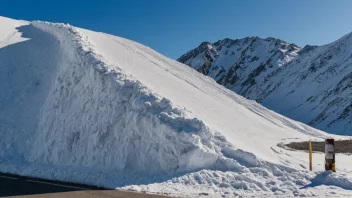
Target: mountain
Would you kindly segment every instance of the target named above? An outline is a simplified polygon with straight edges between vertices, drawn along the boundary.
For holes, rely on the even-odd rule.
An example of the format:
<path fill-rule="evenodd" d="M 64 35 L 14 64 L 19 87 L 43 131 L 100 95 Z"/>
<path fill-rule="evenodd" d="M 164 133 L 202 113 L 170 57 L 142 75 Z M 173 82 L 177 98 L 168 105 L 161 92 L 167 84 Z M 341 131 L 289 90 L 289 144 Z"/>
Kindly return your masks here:
<path fill-rule="evenodd" d="M 325 196 L 333 193 L 339 195 L 352 195 L 348 190 L 352 186 L 352 179 L 345 175 L 351 171 L 349 158 L 345 155 L 339 155 L 339 174 L 323 174 L 318 170 L 308 173 L 306 153 L 287 149 L 281 145 L 289 142 L 313 139 L 323 141 L 328 134 L 287 118 L 267 109 L 254 101 L 248 100 L 224 88 L 211 79 L 183 64 L 165 57 L 147 47 L 127 39 L 74 27 L 70 25 L 36 21 L 21 21 L 0 17 L 1 36 L 0 58 L 0 171 L 49 179 L 67 181 L 121 189 L 163 194 L 182 197 L 196 197 L 204 195 L 211 197 L 256 196 Z M 314 167 L 321 167 L 322 161 L 314 160 Z M 323 153 L 315 153 L 314 157 L 324 159 Z M 347 138 L 342 136 L 331 136 L 342 139 Z M 335 185 L 332 189 L 324 184 Z"/>
<path fill-rule="evenodd" d="M 264 77 L 277 69 L 297 56 L 300 48 L 294 44 L 290 44 L 278 39 L 271 38 L 263 39 L 256 37 L 246 37 L 248 38 L 234 40 L 230 39 L 219 40 L 213 44 L 204 41 L 200 46 L 188 52 L 179 58 L 178 61 L 188 65 L 203 74 L 209 76 L 225 87 L 232 90 L 241 95 L 245 95 L 247 91 L 258 82 L 262 81 Z"/>
<path fill-rule="evenodd" d="M 352 134 L 352 94 L 351 83 L 352 61 L 351 50 L 352 46 L 350 33 L 337 41 L 324 46 L 307 46 L 300 48 L 293 44 L 289 44 L 278 39 L 269 38 L 265 39 L 254 37 L 236 40 L 226 39 L 213 43 L 203 43 L 195 49 L 190 51 L 177 60 L 212 78 L 225 87 L 247 98 L 255 100 L 267 107 L 279 113 L 319 129 L 335 134 Z"/>

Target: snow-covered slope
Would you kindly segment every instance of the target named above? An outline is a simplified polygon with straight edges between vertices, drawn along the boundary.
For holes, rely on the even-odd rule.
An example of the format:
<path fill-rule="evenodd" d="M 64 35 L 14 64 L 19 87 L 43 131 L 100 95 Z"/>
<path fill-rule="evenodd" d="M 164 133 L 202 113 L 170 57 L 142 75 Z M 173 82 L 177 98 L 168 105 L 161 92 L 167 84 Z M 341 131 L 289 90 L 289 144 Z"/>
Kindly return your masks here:
<path fill-rule="evenodd" d="M 296 120 L 304 122 L 314 127 L 331 133 L 340 134 L 352 135 L 352 32 L 342 38 L 330 44 L 316 48 L 281 68 L 277 71 L 266 77 L 266 79 L 252 89 L 246 96 L 252 99 L 255 99 L 267 107 Z"/>
<path fill-rule="evenodd" d="M 18 21 L 1 17 L 0 82 L 0 171 L 53 179 L 97 185 L 113 188 L 119 188 L 190 197 L 208 193 L 212 197 L 243 195 L 321 195 L 327 193 L 349 194 L 344 189 L 351 187 L 352 180 L 344 175 L 320 175 L 318 171 L 310 175 L 306 170 L 307 161 L 304 153 L 286 150 L 277 145 L 283 142 L 325 138 L 327 134 L 277 114 L 224 88 L 211 79 L 182 64 L 167 58 L 147 47 L 126 39 L 60 24 Z M 312 182 L 316 176 L 326 179 L 318 184 L 319 188 L 298 189 Z M 350 171 L 347 160 L 341 160 L 340 166 L 341 174 Z M 314 162 L 317 168 L 322 162 L 324 156 L 317 154 L 320 159 Z M 332 188 L 320 185 L 327 183 L 339 186 Z"/>
<path fill-rule="evenodd" d="M 241 95 L 245 95 L 248 89 L 249 89 L 258 82 L 262 81 L 265 76 L 295 58 L 300 50 L 300 48 L 294 44 L 290 44 L 278 39 L 270 38 L 262 39 L 258 37 L 246 37 L 248 38 L 234 40 L 230 39 L 219 40 L 213 44 L 208 42 L 204 42 L 199 46 L 179 58 L 178 61 L 188 65 L 200 72 L 214 79 L 219 83 Z"/>
<path fill-rule="evenodd" d="M 292 44 L 288 44 L 278 39 L 272 39 L 248 38 L 237 40 L 226 39 L 212 44 L 202 44 L 197 48 L 187 53 L 178 60 L 211 77 L 224 86 L 247 98 L 255 100 L 272 110 L 289 117 L 330 133 L 352 135 L 352 125 L 352 102 L 351 76 L 352 68 L 352 59 L 351 52 L 352 44 L 351 33 L 335 42 L 321 47 L 313 46 L 307 46 L 302 49 Z"/>

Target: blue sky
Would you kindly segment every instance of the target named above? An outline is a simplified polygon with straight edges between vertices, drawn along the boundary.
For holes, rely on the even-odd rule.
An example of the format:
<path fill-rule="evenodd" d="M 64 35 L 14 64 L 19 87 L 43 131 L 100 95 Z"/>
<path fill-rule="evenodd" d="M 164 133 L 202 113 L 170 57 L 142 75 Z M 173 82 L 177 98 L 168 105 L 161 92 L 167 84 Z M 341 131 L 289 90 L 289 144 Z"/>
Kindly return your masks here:
<path fill-rule="evenodd" d="M 333 41 L 352 31 L 352 0 L 298 0 L 294 1 L 282 0 L 189 0 L 109 0 L 92 1 L 66 0 L 41 1 L 37 0 L 12 0 L 10 1 L 2 1 L 0 7 L 0 15 L 16 19 L 33 20 L 43 20 L 55 22 L 64 22 L 80 27 L 97 31 L 104 32 L 123 37 L 142 43 L 165 55 L 175 59 L 189 50 L 197 46 L 203 41 L 215 41 L 225 38 L 242 38 L 247 36 L 274 37 L 302 46 L 309 44 L 322 45 Z"/>

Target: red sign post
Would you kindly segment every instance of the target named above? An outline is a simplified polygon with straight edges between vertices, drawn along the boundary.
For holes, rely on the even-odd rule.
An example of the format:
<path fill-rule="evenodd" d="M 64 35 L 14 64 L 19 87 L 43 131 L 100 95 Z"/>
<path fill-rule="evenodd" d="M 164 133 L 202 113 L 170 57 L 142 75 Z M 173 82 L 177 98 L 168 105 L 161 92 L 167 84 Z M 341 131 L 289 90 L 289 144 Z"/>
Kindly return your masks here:
<path fill-rule="evenodd" d="M 331 171 L 336 172 L 335 159 L 335 150 L 334 139 L 326 139 L 325 142 L 325 170 L 333 170 Z"/>

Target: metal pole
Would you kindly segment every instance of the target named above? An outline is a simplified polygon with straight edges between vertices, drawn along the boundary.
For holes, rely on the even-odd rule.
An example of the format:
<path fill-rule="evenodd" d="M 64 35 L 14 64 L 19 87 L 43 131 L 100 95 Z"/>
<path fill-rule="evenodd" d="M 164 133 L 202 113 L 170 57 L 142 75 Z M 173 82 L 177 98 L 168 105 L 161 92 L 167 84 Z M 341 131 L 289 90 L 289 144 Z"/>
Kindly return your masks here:
<path fill-rule="evenodd" d="M 310 139 L 309 141 L 309 168 L 311 172 L 312 170 L 312 144 Z"/>

